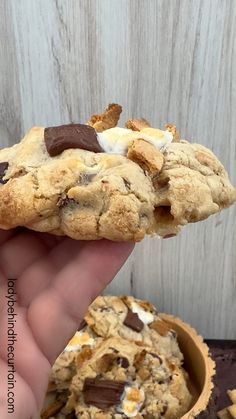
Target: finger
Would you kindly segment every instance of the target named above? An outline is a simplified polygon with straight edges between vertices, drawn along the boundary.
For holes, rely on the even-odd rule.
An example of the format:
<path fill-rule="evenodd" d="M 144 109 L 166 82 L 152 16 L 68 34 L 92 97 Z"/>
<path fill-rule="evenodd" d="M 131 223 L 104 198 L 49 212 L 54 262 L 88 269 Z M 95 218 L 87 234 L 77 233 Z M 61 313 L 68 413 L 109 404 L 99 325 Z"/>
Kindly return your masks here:
<path fill-rule="evenodd" d="M 32 264 L 26 269 L 18 282 L 17 288 L 20 304 L 25 307 L 29 306 L 29 305 L 33 299 L 48 287 L 49 287 L 56 275 L 61 269 L 67 265 L 67 263 L 75 257 L 86 242 L 78 241 L 68 238 L 67 238 L 62 241 L 49 252 L 47 256 L 43 255 L 39 260 Z"/>
<path fill-rule="evenodd" d="M 56 356 L 62 351 L 69 339 L 75 332 L 79 323 L 83 317 L 87 307 L 91 302 L 113 278 L 132 251 L 134 244 L 130 243 L 124 243 L 110 242 L 102 239 L 99 243 L 95 242 L 90 242 L 86 243 L 77 256 L 70 264 L 60 271 L 52 286 L 37 297 L 31 304 L 29 308 L 28 322 L 35 334 L 35 338 L 39 345 L 42 351 L 47 357 L 51 363 L 55 360 Z"/>
<path fill-rule="evenodd" d="M 34 262 L 47 252 L 47 248 L 37 236 L 29 232 L 26 231 L 22 233 L 14 236 L 11 239 L 6 241 L 1 247 L 0 258 L 0 266 L 6 277 L 11 278 L 15 278 L 20 276 L 28 266 Z"/>
<path fill-rule="evenodd" d="M 46 233 L 36 232 L 37 236 L 49 249 L 55 246 L 59 243 L 63 241 L 66 238 L 63 236 L 57 236 L 52 234 Z"/>

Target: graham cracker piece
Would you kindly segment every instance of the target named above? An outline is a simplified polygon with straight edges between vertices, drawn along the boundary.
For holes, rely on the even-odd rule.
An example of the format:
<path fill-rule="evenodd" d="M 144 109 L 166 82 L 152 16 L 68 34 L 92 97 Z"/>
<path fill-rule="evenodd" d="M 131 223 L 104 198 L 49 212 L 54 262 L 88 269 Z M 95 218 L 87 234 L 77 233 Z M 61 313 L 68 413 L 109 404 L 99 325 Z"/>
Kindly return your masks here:
<path fill-rule="evenodd" d="M 111 353 L 106 353 L 108 354 L 105 354 L 100 358 L 97 360 L 96 365 L 97 369 L 99 373 L 106 372 L 108 371 L 115 359 L 115 354 Z"/>
<path fill-rule="evenodd" d="M 162 168 L 164 163 L 164 159 L 163 155 L 156 147 L 141 139 L 137 139 L 132 142 L 128 149 L 127 157 L 136 163 L 145 170 L 153 175 L 159 173 Z"/>
<path fill-rule="evenodd" d="M 170 132 L 172 133 L 173 137 L 173 138 L 172 142 L 179 142 L 181 138 L 179 132 L 177 130 L 175 125 L 171 124 L 165 124 L 165 129 Z"/>
<path fill-rule="evenodd" d="M 85 347 L 81 349 L 77 356 L 76 360 L 76 364 L 77 368 L 80 368 L 84 362 L 91 358 L 92 354 L 92 352 L 91 348 L 85 346 Z"/>
<path fill-rule="evenodd" d="M 125 127 L 134 131 L 140 131 L 144 128 L 150 127 L 151 126 L 147 120 L 143 118 L 138 118 L 140 119 L 134 118 L 136 119 L 130 119 L 126 121 L 125 126 Z"/>
<path fill-rule="evenodd" d="M 221 411 L 217 412 L 217 417 L 220 419 L 232 419 L 232 418 L 228 412 L 226 408 L 222 409 Z"/>
<path fill-rule="evenodd" d="M 227 410 L 230 414 L 233 419 L 236 419 L 236 404 L 234 404 L 232 405 L 228 407 L 227 406 Z"/>
<path fill-rule="evenodd" d="M 89 125 L 93 127 L 97 132 L 101 132 L 107 129 L 115 127 L 117 125 L 120 115 L 122 111 L 122 107 L 118 104 L 112 103 L 114 104 L 109 104 L 105 111 L 101 114 L 96 114 L 92 115 L 87 123 L 87 125 Z"/>
<path fill-rule="evenodd" d="M 232 389 L 234 390 L 229 390 L 228 389 L 227 394 L 229 398 L 233 404 L 236 404 L 236 389 Z"/>

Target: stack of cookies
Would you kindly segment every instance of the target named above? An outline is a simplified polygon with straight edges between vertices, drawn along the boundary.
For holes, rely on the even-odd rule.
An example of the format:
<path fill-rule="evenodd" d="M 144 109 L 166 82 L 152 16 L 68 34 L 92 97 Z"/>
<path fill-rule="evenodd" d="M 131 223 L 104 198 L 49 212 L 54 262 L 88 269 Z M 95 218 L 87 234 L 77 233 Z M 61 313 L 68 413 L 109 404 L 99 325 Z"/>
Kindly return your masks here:
<path fill-rule="evenodd" d="M 148 419 L 161 418 L 176 419 L 180 418 L 189 410 L 193 403 L 193 399 L 188 387 L 188 375 L 182 366 L 183 362 L 183 356 L 178 345 L 176 332 L 158 314 L 156 309 L 151 303 L 130 297 L 100 296 L 89 307 L 83 323 L 55 363 L 51 373 L 48 390 L 49 401 L 41 415 L 43 419 L 53 418 L 58 419 L 70 418 L 93 419 L 117 419 L 133 417 L 137 419 Z"/>

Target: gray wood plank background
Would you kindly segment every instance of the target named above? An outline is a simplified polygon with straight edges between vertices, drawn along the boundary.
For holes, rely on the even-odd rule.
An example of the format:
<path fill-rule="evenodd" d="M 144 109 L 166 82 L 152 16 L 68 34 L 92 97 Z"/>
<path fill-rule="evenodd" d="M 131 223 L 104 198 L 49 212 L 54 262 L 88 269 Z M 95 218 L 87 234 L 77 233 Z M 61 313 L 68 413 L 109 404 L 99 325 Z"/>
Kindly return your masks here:
<path fill-rule="evenodd" d="M 0 0 L 0 147 L 13 144 L 33 125 L 49 125 L 86 120 L 91 113 L 101 111 L 109 102 L 117 102 L 123 105 L 124 111 L 121 122 L 129 116 L 144 116 L 158 127 L 169 121 L 176 123 L 183 137 L 196 140 L 209 147 L 220 157 L 230 174 L 232 181 L 236 183 L 236 0 L 225 0 Z M 230 209 L 204 222 L 186 227 L 178 238 L 163 241 L 148 239 L 137 245 L 133 255 L 106 291 L 112 293 L 131 293 L 137 297 L 146 298 L 156 303 L 160 310 L 177 314 L 197 328 L 200 333 L 209 338 L 236 339 L 236 205 Z"/>

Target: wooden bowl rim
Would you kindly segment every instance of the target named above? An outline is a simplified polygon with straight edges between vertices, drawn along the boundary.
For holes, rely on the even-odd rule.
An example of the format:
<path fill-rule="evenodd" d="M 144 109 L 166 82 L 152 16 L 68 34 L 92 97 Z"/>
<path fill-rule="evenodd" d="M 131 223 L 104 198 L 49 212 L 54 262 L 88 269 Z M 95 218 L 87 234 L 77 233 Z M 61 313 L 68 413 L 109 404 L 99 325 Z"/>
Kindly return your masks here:
<path fill-rule="evenodd" d="M 184 334 L 189 336 L 191 342 L 194 346 L 195 351 L 197 350 L 204 364 L 205 370 L 204 384 L 201 392 L 199 397 L 195 403 L 191 408 L 181 419 L 189 419 L 195 417 L 206 409 L 210 399 L 214 386 L 213 382 L 213 378 L 215 374 L 215 363 L 210 356 L 209 352 L 209 348 L 203 340 L 202 336 L 198 335 L 197 331 L 191 326 L 183 321 L 179 318 L 169 314 L 163 313 L 159 313 L 160 317 L 165 321 L 170 324 L 173 329 L 178 328 L 178 334 L 180 329 Z"/>

